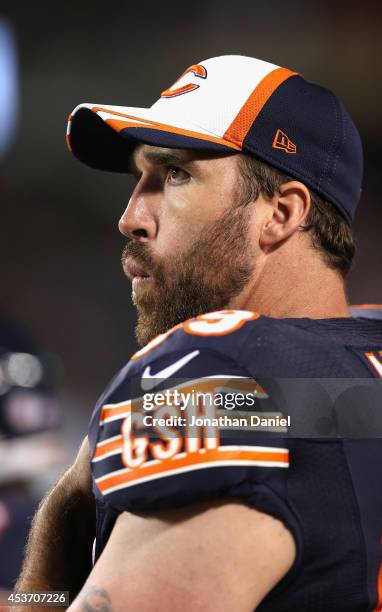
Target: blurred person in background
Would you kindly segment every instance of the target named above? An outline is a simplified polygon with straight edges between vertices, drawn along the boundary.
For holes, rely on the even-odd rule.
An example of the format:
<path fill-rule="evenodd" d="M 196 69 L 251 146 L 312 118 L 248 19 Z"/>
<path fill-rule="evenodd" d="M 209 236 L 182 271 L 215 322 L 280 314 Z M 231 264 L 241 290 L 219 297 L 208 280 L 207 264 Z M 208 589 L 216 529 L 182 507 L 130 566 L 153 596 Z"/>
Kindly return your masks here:
<path fill-rule="evenodd" d="M 9 316 L 4 313 L 4 304 L 0 313 L 0 590 L 4 596 L 13 589 L 20 570 L 31 519 L 43 494 L 56 477 L 65 458 L 64 448 L 59 432 L 62 420 L 61 409 L 56 391 L 57 365 L 53 356 L 39 352 L 37 345 L 27 332 Z M 18 122 L 18 68 L 16 39 L 11 24 L 0 16 L 0 168 L 14 140 Z"/>
<path fill-rule="evenodd" d="M 30 525 L 30 521 L 40 500 L 48 485 L 56 476 L 58 470 L 65 458 L 61 438 L 59 434 L 62 418 L 59 402 L 51 380 L 54 373 L 47 360 L 39 355 L 35 344 L 25 332 L 8 317 L 0 316 L 0 588 L 12 590 L 20 570 L 26 538 Z"/>

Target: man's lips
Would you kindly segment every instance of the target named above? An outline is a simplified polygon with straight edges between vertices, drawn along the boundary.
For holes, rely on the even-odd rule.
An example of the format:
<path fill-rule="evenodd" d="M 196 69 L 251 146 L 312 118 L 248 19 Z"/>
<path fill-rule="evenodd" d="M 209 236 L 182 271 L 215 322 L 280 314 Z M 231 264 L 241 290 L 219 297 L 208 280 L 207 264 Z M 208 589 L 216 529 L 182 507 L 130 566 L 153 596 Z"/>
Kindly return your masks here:
<path fill-rule="evenodd" d="M 132 279 L 139 278 L 149 278 L 150 276 L 144 269 L 143 267 L 138 264 L 138 263 L 131 259 L 129 259 L 125 261 L 124 266 L 125 273 Z"/>

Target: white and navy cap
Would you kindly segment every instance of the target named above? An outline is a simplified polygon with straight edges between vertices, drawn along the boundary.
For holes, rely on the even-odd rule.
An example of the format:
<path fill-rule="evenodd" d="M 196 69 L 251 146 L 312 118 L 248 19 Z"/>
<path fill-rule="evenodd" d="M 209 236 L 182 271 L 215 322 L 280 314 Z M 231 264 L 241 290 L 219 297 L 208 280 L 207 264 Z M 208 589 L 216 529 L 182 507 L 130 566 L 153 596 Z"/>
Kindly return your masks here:
<path fill-rule="evenodd" d="M 68 146 L 76 157 L 89 166 L 106 171 L 129 172 L 129 153 L 137 142 L 163 147 L 234 152 L 242 151 L 259 158 L 282 171 L 302 181 L 322 197 L 335 205 L 349 223 L 353 220 L 355 209 L 360 197 L 363 161 L 361 141 L 356 127 L 340 100 L 328 89 L 307 81 L 296 72 L 261 60 L 242 56 L 232 55 L 211 58 L 189 67 L 171 87 L 163 91 L 159 99 L 149 108 L 143 108 L 84 103 L 76 107 L 69 118 L 67 136 Z"/>

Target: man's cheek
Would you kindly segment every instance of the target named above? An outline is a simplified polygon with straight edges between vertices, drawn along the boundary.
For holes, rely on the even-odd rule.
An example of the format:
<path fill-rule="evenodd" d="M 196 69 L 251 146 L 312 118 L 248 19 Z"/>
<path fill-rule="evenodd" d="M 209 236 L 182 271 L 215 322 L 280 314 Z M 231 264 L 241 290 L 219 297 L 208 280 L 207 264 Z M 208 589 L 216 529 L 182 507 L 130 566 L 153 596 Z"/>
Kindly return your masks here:
<path fill-rule="evenodd" d="M 191 221 L 190 224 L 185 224 L 173 225 L 167 228 L 163 228 L 162 234 L 158 233 L 157 254 L 158 260 L 162 262 L 162 267 L 168 267 L 174 259 L 174 257 L 179 257 L 184 253 L 192 242 L 192 237 L 194 234 L 194 229 L 190 232 Z"/>

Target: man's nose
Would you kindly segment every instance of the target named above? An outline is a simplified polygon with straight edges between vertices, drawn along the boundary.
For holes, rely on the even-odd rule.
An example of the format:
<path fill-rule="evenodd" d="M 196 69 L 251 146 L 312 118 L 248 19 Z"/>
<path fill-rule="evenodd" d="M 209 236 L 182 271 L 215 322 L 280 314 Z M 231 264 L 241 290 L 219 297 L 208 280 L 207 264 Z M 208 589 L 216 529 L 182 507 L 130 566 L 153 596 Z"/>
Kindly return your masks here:
<path fill-rule="evenodd" d="M 138 241 L 149 241 L 156 237 L 157 229 L 157 220 L 152 211 L 149 200 L 149 196 L 141 193 L 133 193 L 126 208 L 119 221 L 118 227 L 120 232 L 125 236 Z"/>

